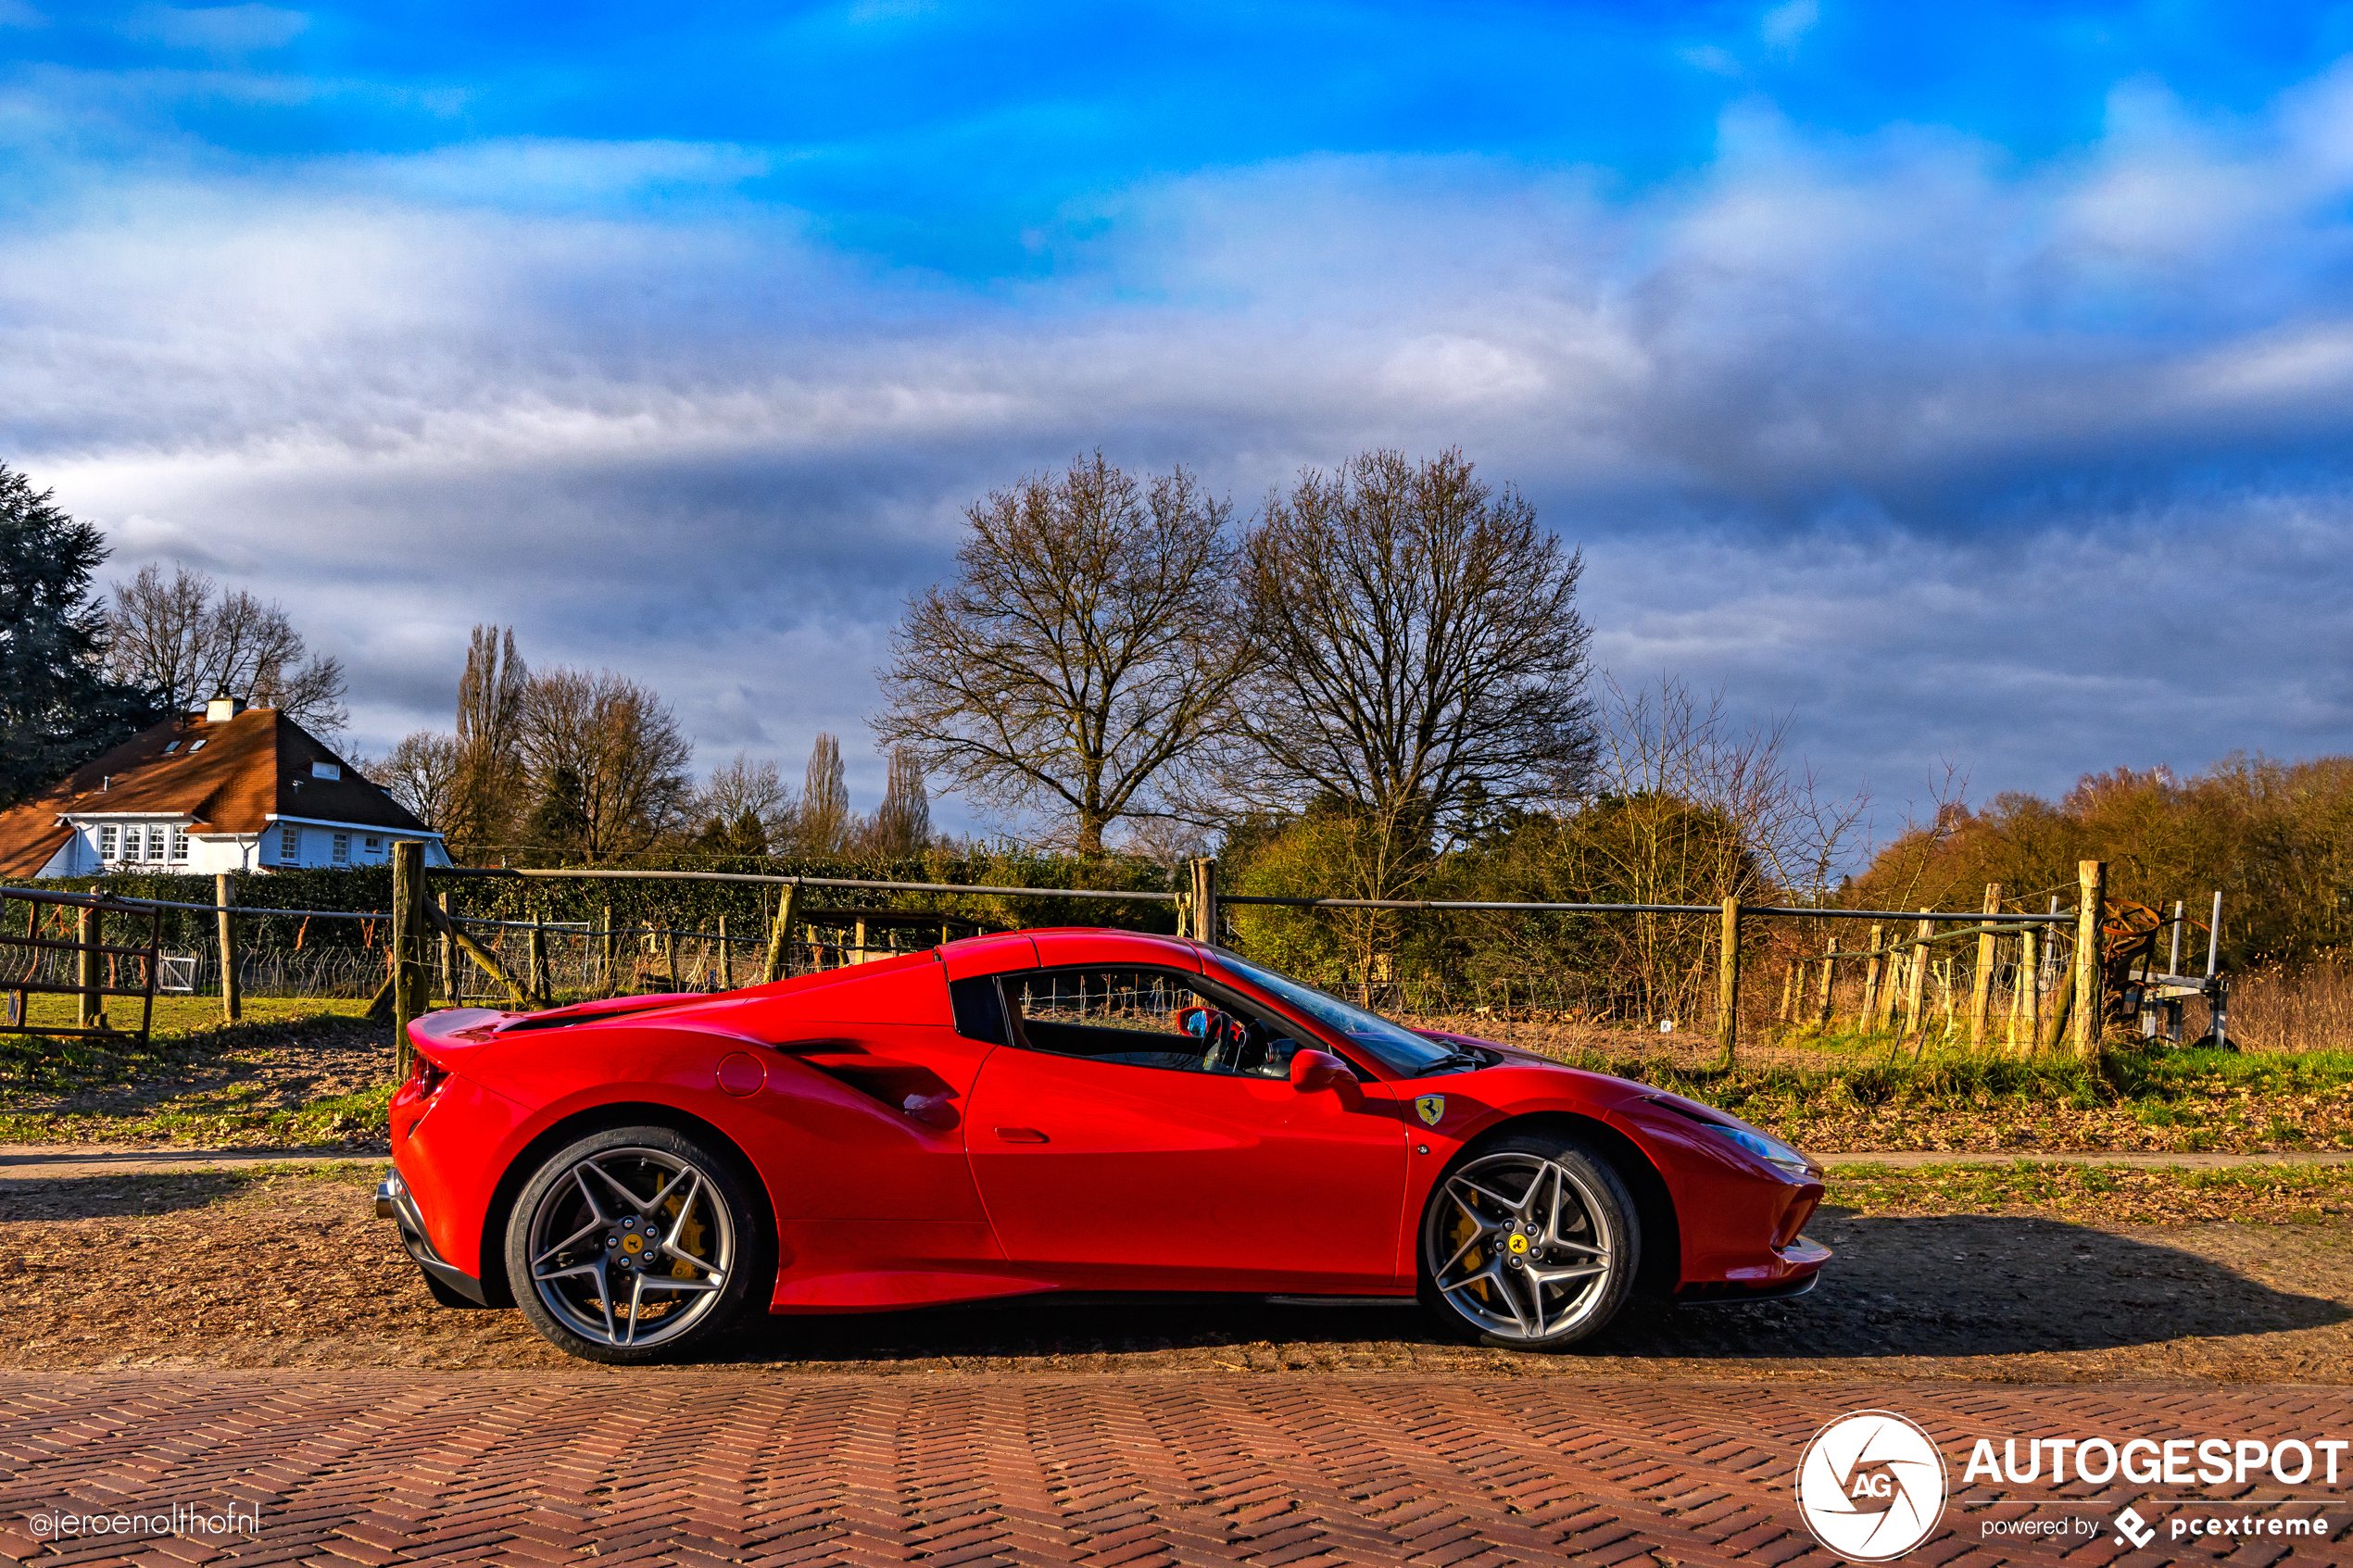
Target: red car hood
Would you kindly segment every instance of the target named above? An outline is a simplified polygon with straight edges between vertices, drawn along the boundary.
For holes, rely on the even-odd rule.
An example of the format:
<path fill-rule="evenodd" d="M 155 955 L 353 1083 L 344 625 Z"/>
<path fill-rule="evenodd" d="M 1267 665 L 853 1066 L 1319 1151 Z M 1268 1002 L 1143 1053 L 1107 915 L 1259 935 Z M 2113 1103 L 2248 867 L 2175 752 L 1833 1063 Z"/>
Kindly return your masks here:
<path fill-rule="evenodd" d="M 1584 1098 L 1605 1104 L 1631 1101 L 1647 1102 L 1695 1121 L 1739 1128 L 1782 1143 L 1787 1141 L 1726 1110 L 1629 1079 L 1588 1069 L 1577 1068 L 1518 1047 L 1458 1033 L 1426 1029 L 1415 1031 L 1428 1037 L 1497 1053 L 1510 1065 L 1542 1068 L 1576 1079 Z"/>

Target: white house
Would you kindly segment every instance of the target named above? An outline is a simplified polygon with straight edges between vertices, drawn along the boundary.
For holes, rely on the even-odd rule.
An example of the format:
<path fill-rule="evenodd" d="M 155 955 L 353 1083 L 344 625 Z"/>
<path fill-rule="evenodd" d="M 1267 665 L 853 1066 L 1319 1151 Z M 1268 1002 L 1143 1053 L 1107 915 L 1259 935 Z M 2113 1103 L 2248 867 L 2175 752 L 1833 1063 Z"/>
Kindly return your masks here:
<path fill-rule="evenodd" d="M 396 839 L 422 840 L 428 865 L 449 864 L 442 838 L 310 734 L 272 709 L 247 709 L 241 701 L 218 696 L 205 709 L 156 726 L 85 765 L 64 782 L 0 815 L 0 876 L 78 876 L 120 872 L 217 872 L 384 864 Z"/>

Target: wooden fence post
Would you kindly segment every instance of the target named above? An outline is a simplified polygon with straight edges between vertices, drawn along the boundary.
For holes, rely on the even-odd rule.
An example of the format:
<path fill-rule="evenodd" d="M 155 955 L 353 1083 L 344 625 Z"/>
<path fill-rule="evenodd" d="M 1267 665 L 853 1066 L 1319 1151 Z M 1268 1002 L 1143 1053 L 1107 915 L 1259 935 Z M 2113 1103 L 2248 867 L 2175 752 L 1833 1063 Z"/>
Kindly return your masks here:
<path fill-rule="evenodd" d="M 1987 1022 L 1995 961 L 1996 938 L 1992 933 L 1989 925 L 1982 928 L 1977 946 L 1977 965 L 1972 993 L 1969 1024 L 1969 1043 L 1973 1051 L 1982 1046 Z M 1994 883 L 1985 888 L 1982 912 L 1990 917 L 1999 914 L 2001 899 L 2001 885 Z"/>
<path fill-rule="evenodd" d="M 397 1076 L 405 1082 L 413 1070 L 414 1059 L 408 1025 L 426 1010 L 427 980 L 423 957 L 425 893 L 423 872 L 424 847 L 421 841 L 402 840 L 393 844 L 393 885 L 391 954 L 393 968 L 393 1011 L 395 1020 Z"/>
<path fill-rule="evenodd" d="M 551 1000 L 551 989 L 546 942 L 545 922 L 535 915 L 527 934 L 528 988 L 534 997 L 543 1001 Z"/>
<path fill-rule="evenodd" d="M 665 961 L 670 989 L 673 994 L 681 989 L 681 982 L 677 965 L 676 937 L 673 930 L 666 926 L 661 929 L 660 938 Z"/>
<path fill-rule="evenodd" d="M 95 908 L 84 907 L 79 910 L 76 924 L 76 940 L 80 947 L 76 958 L 77 985 L 95 988 L 100 983 L 99 956 L 96 949 L 103 940 L 103 916 Z M 85 990 L 77 996 L 77 1028 L 85 1029 L 105 1027 L 103 999 Z"/>
<path fill-rule="evenodd" d="M 1193 929 L 1189 935 L 1195 940 L 1214 947 L 1218 942 L 1220 913 L 1218 904 L 1217 862 L 1214 857 L 1200 857 L 1191 861 L 1192 884 L 1191 904 Z"/>
<path fill-rule="evenodd" d="M 1801 967 L 1799 960 L 1792 960 L 1787 962 L 1779 1014 L 1779 1022 L 1785 1024 L 1793 1020 L 1793 1001 L 1795 991 L 1796 978 Z M 1798 998 L 1801 1006 L 1803 998 Z"/>
<path fill-rule="evenodd" d="M 446 890 L 437 896 L 436 903 L 443 919 L 444 931 L 440 942 L 439 960 L 440 981 L 445 999 L 449 1006 L 459 1006 L 460 984 L 456 944 L 448 934 L 451 896 Z"/>
<path fill-rule="evenodd" d="M 2038 950 L 2035 931 L 2031 927 L 2019 936 L 2019 953 L 2008 1035 L 2008 1047 L 2012 1056 L 2030 1054 L 2035 1047 L 2040 1014 Z"/>
<path fill-rule="evenodd" d="M 1923 918 L 1917 923 L 1916 934 L 1917 941 L 1911 951 L 1912 961 L 1909 969 L 1905 1002 L 1905 1033 L 1908 1035 L 1918 1031 L 1924 1002 L 1925 983 L 1931 954 L 1927 940 L 1934 935 L 1934 921 Z M 1920 912 L 1925 915 L 1931 912 L 1924 908 Z"/>
<path fill-rule="evenodd" d="M 238 971 L 239 956 L 230 906 L 234 904 L 235 886 L 230 872 L 216 873 L 217 927 L 220 966 L 220 993 L 224 1022 L 234 1022 L 240 1020 L 242 997 Z"/>
<path fill-rule="evenodd" d="M 1882 926 L 1876 922 L 1869 926 L 1863 996 L 1859 1017 L 1866 1033 L 1877 1027 L 1879 996 L 1881 989 L 1881 972 L 1884 961 L 1881 953 L 1882 943 Z"/>
<path fill-rule="evenodd" d="M 2104 1024 L 2104 969 L 2100 951 L 2107 874 L 2107 862 L 2099 860 L 2079 861 L 2079 902 L 2074 984 L 2074 1041 L 2079 1056 L 2088 1060 L 2099 1056 Z"/>
<path fill-rule="evenodd" d="M 762 974 L 762 984 L 772 984 L 784 977 L 785 953 L 797 915 L 800 889 L 798 882 L 785 884 L 780 896 L 777 912 L 771 929 Z"/>
<path fill-rule="evenodd" d="M 617 962 L 617 939 L 614 932 L 612 905 L 608 901 L 602 906 L 600 936 L 599 976 L 602 990 L 607 997 L 616 994 L 615 972 Z"/>
<path fill-rule="evenodd" d="M 1832 933 L 1826 940 L 1825 955 L 1822 960 L 1822 990 L 1818 1021 L 1818 1030 L 1826 1032 L 1830 1027 L 1832 1018 L 1837 938 L 1834 926 Z"/>
<path fill-rule="evenodd" d="M 1741 909 L 1737 897 L 1728 897 L 1722 899 L 1719 965 L 1719 1014 L 1718 1023 L 1718 1041 L 1722 1066 L 1729 1067 L 1734 1063 L 1737 1041 L 1740 972 Z"/>
<path fill-rule="evenodd" d="M 717 917 L 717 976 L 719 984 L 714 988 L 720 991 L 730 991 L 734 989 L 733 979 L 732 949 L 728 937 L 728 927 L 726 916 L 723 913 Z"/>

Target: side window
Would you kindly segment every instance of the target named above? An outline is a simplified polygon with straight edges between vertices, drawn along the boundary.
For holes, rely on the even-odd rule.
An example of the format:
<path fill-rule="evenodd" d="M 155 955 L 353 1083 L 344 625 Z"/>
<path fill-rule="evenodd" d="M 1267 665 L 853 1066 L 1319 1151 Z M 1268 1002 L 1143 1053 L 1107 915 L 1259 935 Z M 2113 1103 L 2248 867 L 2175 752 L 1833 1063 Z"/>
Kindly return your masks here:
<path fill-rule="evenodd" d="M 282 826 L 280 833 L 280 863 L 290 865 L 298 863 L 300 849 L 300 830 L 293 826 Z"/>
<path fill-rule="evenodd" d="M 1034 1050 L 1086 1058 L 1113 1064 L 1211 1073 L 1284 1077 L 1298 1046 L 1286 1026 L 1228 997 L 1203 990 L 1199 977 L 1165 971 L 1108 967 L 1033 971 L 1002 976 L 1003 992 L 1018 1018 L 1023 1043 Z"/>
<path fill-rule="evenodd" d="M 1002 1045 L 1011 1043 L 1002 1003 L 995 976 L 975 976 L 949 983 L 956 1034 L 965 1038 Z"/>
<path fill-rule="evenodd" d="M 98 842 L 100 858 L 103 861 L 111 862 L 118 860 L 120 856 L 119 828 L 113 824 L 102 824 L 98 830 Z"/>

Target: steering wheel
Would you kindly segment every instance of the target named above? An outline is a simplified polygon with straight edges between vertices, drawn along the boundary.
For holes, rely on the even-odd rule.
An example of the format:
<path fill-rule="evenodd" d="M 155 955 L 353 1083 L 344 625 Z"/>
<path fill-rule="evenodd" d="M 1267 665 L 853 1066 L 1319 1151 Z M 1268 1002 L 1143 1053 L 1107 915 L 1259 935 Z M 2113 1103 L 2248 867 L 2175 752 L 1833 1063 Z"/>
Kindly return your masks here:
<path fill-rule="evenodd" d="M 1197 1005 L 1181 1010 L 1176 1017 L 1180 1031 L 1203 1044 L 1202 1068 L 1211 1072 L 1222 1065 L 1230 1072 L 1248 1071 L 1247 1060 L 1253 1046 L 1263 1058 L 1266 1037 L 1264 1026 L 1206 1005 Z"/>

